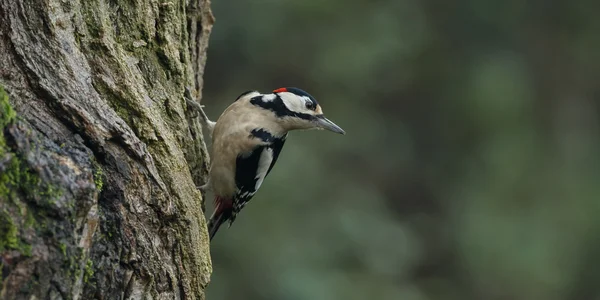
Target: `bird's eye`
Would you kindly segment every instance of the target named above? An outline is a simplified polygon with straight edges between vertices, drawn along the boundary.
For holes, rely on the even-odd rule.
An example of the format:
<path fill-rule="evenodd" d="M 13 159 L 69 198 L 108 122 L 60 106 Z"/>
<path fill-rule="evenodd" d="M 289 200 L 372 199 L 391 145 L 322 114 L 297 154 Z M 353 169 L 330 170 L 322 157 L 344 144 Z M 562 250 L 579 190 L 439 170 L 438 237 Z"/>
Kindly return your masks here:
<path fill-rule="evenodd" d="M 308 100 L 306 101 L 305 102 L 306 108 L 312 110 L 316 109 L 315 108 L 315 106 L 313 102 L 309 100 Z"/>

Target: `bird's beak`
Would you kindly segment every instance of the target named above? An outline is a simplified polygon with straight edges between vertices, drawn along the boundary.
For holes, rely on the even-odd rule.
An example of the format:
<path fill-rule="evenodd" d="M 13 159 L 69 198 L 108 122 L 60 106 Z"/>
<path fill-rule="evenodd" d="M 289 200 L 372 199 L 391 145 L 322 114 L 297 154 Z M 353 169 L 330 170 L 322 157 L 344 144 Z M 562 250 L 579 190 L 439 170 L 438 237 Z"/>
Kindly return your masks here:
<path fill-rule="evenodd" d="M 340 127 L 322 115 L 318 115 L 316 121 L 318 129 L 319 128 L 331 131 L 332 132 L 341 134 L 345 134 L 345 131 Z"/>

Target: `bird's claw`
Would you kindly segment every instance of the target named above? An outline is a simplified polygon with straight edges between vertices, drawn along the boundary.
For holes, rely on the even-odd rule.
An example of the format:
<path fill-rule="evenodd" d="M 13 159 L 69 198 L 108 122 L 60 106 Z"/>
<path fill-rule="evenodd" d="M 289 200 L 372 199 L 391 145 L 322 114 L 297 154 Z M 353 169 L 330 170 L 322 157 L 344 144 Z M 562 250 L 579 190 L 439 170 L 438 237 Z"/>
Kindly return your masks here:
<path fill-rule="evenodd" d="M 209 183 L 207 183 L 201 186 L 196 186 L 196 187 L 202 194 L 203 196 L 209 189 Z"/>

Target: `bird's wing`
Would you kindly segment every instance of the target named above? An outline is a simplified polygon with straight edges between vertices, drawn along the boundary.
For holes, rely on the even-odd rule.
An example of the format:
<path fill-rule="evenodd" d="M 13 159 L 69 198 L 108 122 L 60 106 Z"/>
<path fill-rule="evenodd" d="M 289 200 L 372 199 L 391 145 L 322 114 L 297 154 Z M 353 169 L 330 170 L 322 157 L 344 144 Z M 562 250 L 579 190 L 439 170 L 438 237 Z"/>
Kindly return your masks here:
<path fill-rule="evenodd" d="M 237 189 L 233 205 L 233 218 L 255 194 L 262 184 L 267 175 L 269 174 L 277 160 L 285 142 L 286 136 L 274 139 L 267 144 L 255 147 L 251 152 L 237 157 L 236 164 L 236 173 L 235 178 Z"/>
<path fill-rule="evenodd" d="M 273 158 L 268 170 L 265 176 L 269 174 L 275 164 L 284 145 L 287 137 L 287 135 L 285 135 L 281 138 L 277 139 L 276 138 L 270 146 L 273 151 Z"/>

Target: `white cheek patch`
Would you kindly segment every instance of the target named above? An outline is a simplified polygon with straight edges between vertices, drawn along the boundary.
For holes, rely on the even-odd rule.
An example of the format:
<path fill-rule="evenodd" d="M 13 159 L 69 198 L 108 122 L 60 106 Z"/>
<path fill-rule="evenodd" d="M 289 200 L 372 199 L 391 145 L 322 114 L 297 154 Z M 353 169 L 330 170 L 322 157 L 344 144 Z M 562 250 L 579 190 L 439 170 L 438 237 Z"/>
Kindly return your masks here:
<path fill-rule="evenodd" d="M 261 154 L 258 164 L 257 175 L 255 178 L 257 181 L 255 186 L 255 190 L 258 190 L 267 174 L 269 168 L 273 159 L 273 151 L 271 148 L 265 147 Z"/>
<path fill-rule="evenodd" d="M 298 96 L 294 94 L 287 92 L 283 92 L 285 93 L 280 93 L 280 96 L 283 102 L 288 109 L 295 112 L 307 112 L 308 110 L 305 104 L 307 99 L 309 101 L 311 100 L 307 97 L 303 96 Z"/>

